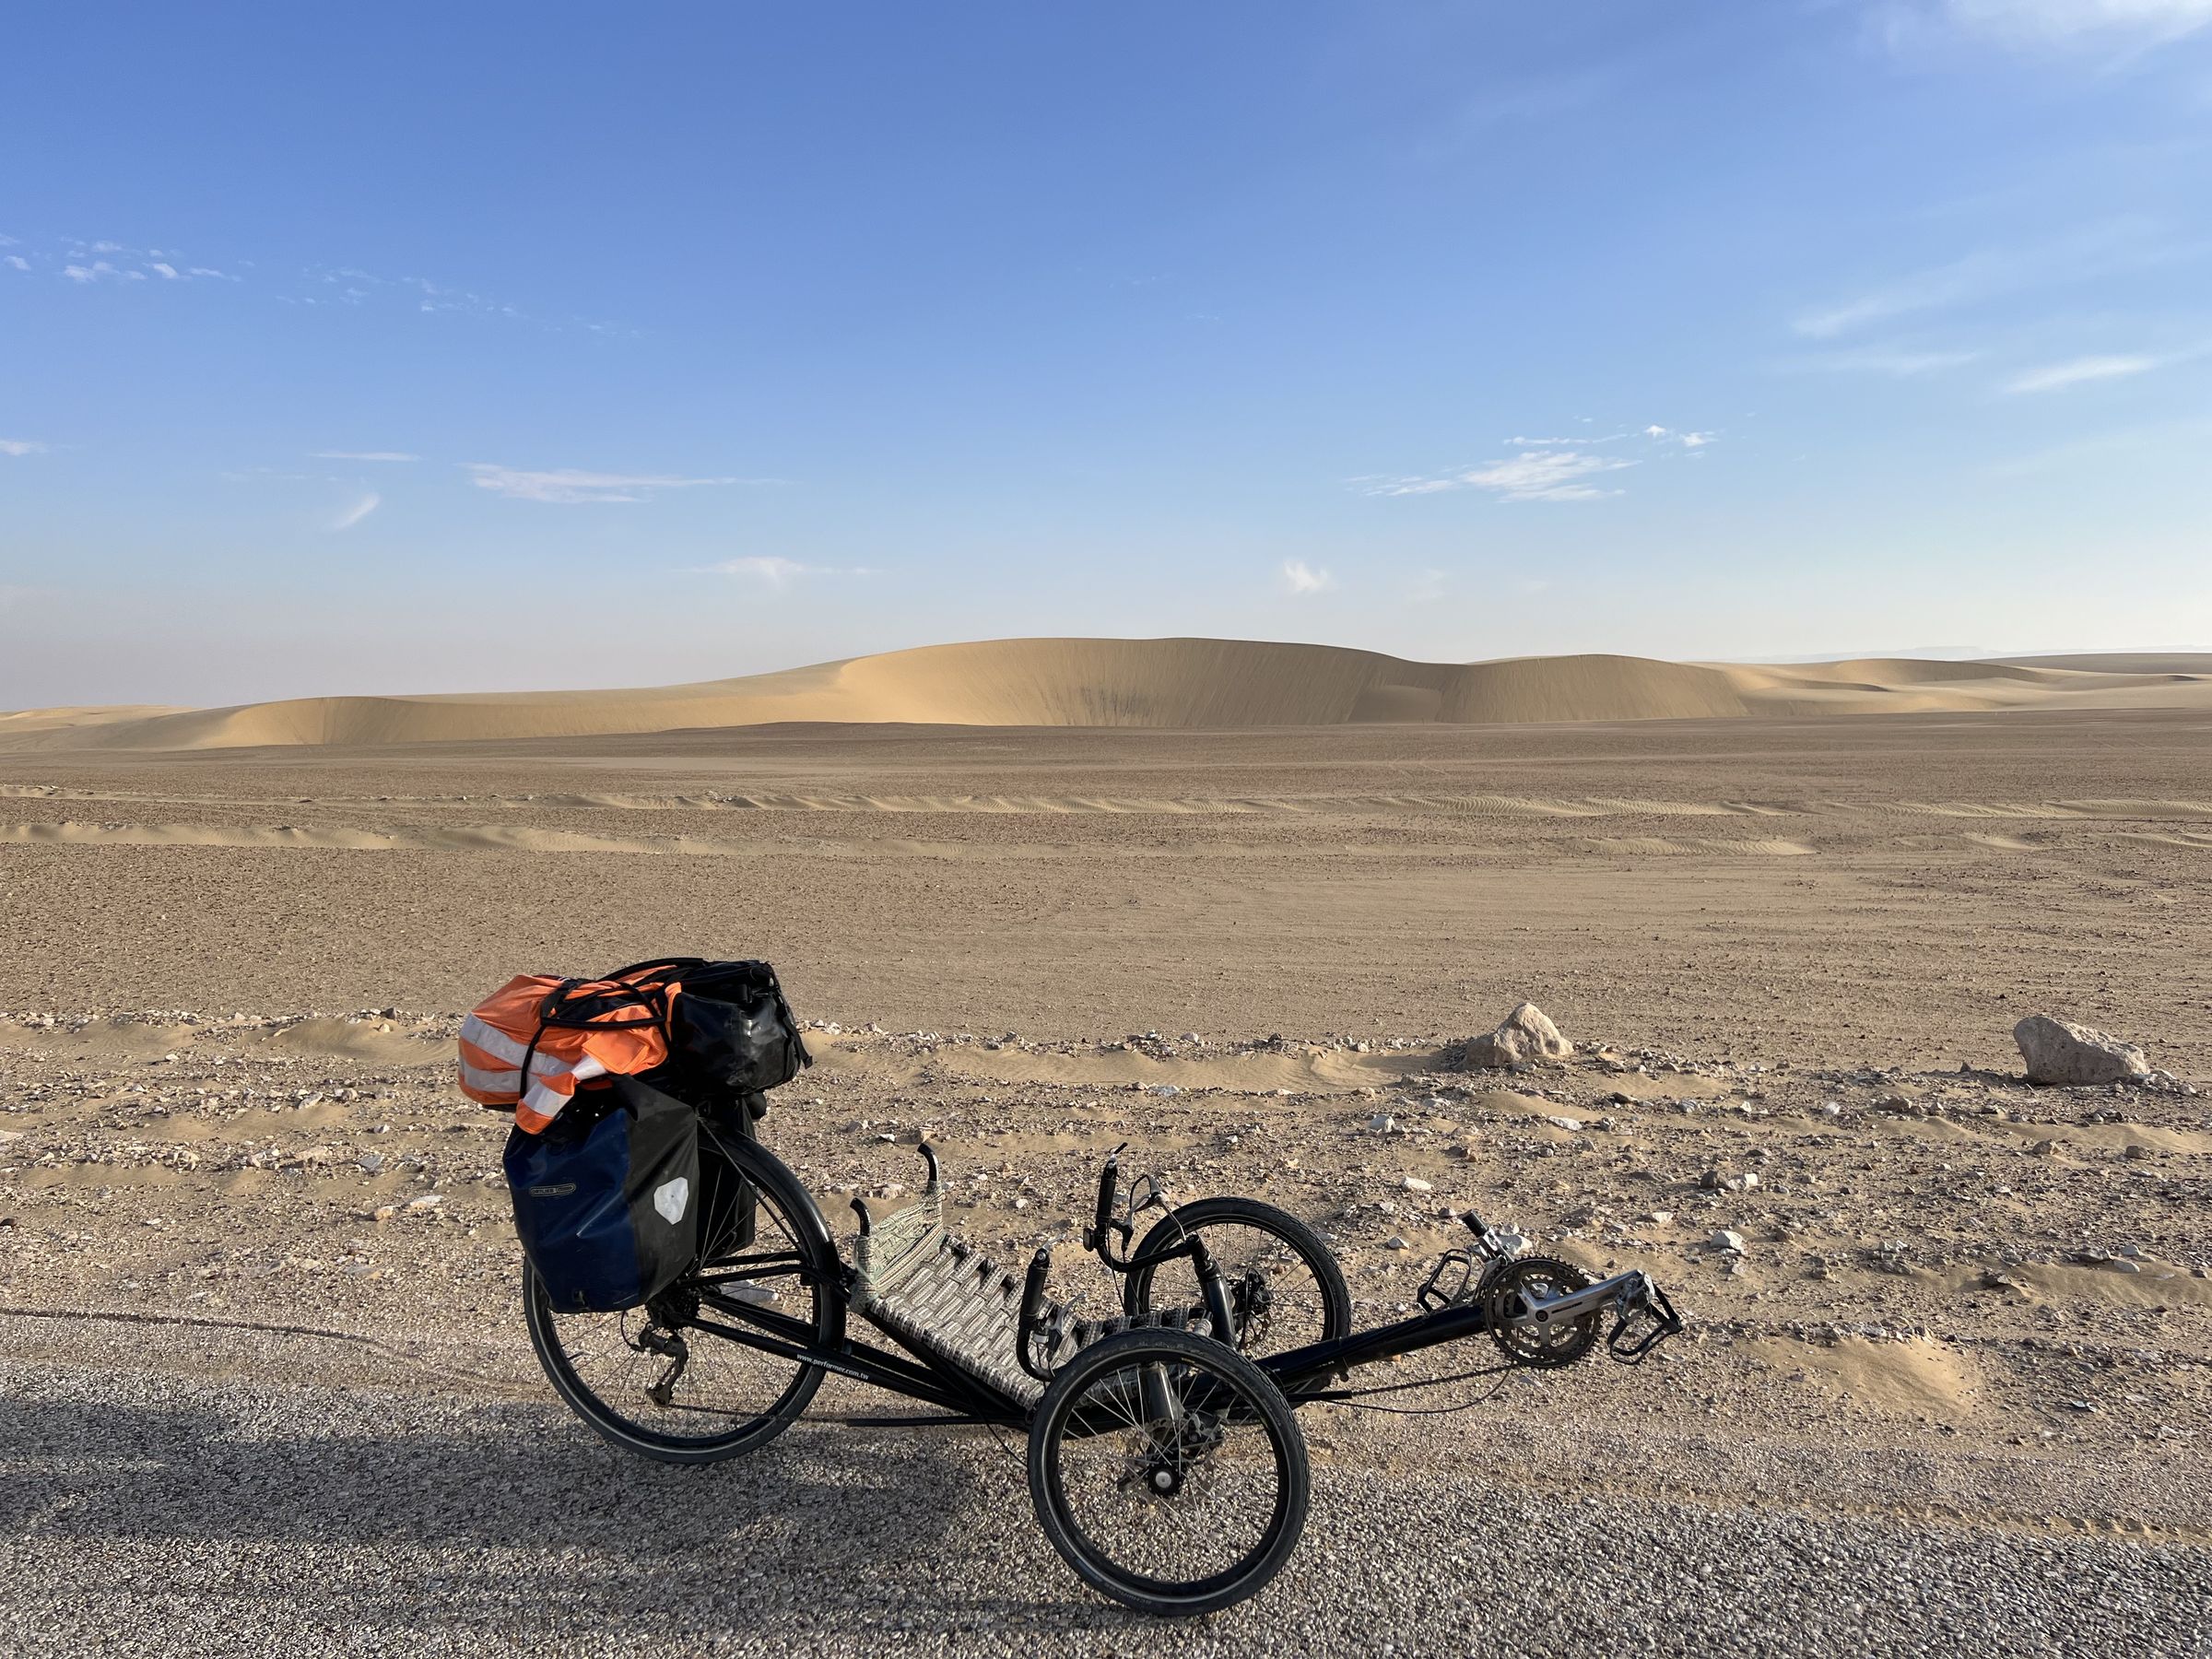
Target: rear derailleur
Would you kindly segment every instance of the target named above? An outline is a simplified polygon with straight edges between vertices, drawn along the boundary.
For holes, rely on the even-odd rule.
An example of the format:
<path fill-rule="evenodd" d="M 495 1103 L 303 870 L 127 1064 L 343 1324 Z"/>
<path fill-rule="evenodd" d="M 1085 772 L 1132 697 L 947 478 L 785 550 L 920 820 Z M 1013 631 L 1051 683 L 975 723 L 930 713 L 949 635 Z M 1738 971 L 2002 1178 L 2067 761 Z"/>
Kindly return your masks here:
<path fill-rule="evenodd" d="M 676 1388 L 688 1364 L 689 1348 L 678 1327 L 696 1319 L 700 1305 L 695 1292 L 670 1291 L 648 1304 L 649 1324 L 627 1341 L 636 1352 L 658 1354 L 670 1361 L 661 1374 L 644 1392 L 663 1410 L 671 1407 Z"/>

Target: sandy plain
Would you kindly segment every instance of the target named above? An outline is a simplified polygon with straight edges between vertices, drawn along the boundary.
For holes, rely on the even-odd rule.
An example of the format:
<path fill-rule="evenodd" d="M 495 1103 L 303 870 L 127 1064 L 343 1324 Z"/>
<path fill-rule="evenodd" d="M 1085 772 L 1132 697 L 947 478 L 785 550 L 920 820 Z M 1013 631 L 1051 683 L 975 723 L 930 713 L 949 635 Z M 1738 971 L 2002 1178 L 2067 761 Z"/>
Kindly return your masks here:
<path fill-rule="evenodd" d="M 2212 1085 L 2212 713 L 2183 702 L 1527 725 L 1426 724 L 1235 731 L 822 725 L 175 752 L 37 746 L 0 761 L 0 1407 L 7 1416 L 1 1611 L 16 1652 L 505 1651 L 584 1638 L 587 1651 L 1130 1651 L 1159 1638 L 1083 1594 L 1037 1535 L 1018 1470 L 981 1436 L 908 1439 L 805 1427 L 745 1466 L 676 1472 L 619 1462 L 558 1410 L 522 1338 L 494 1122 L 445 1080 L 458 1013 L 516 970 L 592 970 L 672 949 L 773 959 L 823 1052 L 765 1126 L 827 1209 L 912 1182 L 919 1125 L 972 1186 L 961 1226 L 1008 1254 L 1066 1238 L 1100 1156 L 1121 1139 L 1182 1193 L 1256 1191 L 1328 1230 L 1367 1318 L 1394 1311 L 1472 1205 L 1588 1263 L 1652 1267 L 1696 1327 L 1651 1366 L 1512 1377 L 1475 1412 L 1433 1419 L 1310 1413 L 1322 1490 L 1302 1555 L 1260 1601 L 1170 1638 L 1185 1652 L 1858 1652 L 1944 1641 L 1959 1653 L 2204 1653 L 2211 1625 L 2212 1105 L 2188 1089 L 2036 1090 L 2018 1081 L 2012 1021 L 2042 1009 L 2120 1032 L 2193 1088 Z M 1444 1049 L 1533 997 L 1583 1047 L 1573 1062 L 1504 1078 L 1450 1070 Z"/>

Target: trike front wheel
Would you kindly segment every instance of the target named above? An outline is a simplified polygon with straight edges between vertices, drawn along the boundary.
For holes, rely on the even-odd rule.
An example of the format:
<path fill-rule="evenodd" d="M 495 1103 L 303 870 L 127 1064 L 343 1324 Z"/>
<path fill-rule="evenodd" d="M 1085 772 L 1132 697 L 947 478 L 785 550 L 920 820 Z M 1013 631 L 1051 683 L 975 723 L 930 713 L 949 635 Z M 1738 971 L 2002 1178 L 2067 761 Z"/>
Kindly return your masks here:
<path fill-rule="evenodd" d="M 1253 1595 L 1277 1573 L 1296 1547 L 1307 1512 L 1311 1483 L 1306 1448 L 1289 1404 L 1266 1374 L 1219 1342 L 1174 1329 L 1139 1329 L 1108 1338 L 1084 1350 L 1058 1372 L 1038 1407 L 1030 1436 L 1028 1464 L 1032 1498 L 1048 1540 L 1088 1584 L 1126 1606 L 1158 1616 L 1190 1616 L 1216 1610 Z"/>
<path fill-rule="evenodd" d="M 1124 1310 L 1133 1315 L 1171 1309 L 1204 1312 L 1206 1301 L 1185 1243 L 1201 1235 L 1228 1294 L 1236 1327 L 1231 1344 L 1248 1359 L 1259 1359 L 1318 1343 L 1340 1340 L 1352 1333 L 1352 1305 L 1348 1287 L 1332 1252 L 1312 1227 L 1287 1212 L 1254 1198 L 1229 1195 L 1205 1198 L 1175 1208 L 1153 1226 L 1134 1253 L 1124 1284 Z"/>

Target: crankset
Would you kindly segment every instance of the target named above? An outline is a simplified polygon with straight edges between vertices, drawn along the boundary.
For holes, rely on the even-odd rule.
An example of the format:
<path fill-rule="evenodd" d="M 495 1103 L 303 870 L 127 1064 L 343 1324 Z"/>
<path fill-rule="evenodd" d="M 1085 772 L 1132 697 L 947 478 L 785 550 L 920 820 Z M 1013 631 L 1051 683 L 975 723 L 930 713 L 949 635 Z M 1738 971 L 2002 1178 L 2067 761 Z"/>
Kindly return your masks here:
<path fill-rule="evenodd" d="M 1478 1288 L 1491 1336 L 1512 1364 L 1536 1368 L 1556 1368 L 1585 1358 L 1599 1336 L 1600 1309 L 1582 1307 L 1574 1298 L 1590 1288 L 1590 1280 L 1579 1268 L 1556 1257 L 1522 1256 L 1494 1265 Z"/>

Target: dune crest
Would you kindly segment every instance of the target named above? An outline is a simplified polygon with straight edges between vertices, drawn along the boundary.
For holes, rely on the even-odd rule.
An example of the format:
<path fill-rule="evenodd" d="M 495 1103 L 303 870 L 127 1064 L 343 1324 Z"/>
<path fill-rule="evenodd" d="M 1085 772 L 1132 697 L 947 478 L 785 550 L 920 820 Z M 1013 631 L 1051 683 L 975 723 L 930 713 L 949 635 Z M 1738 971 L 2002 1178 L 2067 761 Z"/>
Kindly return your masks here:
<path fill-rule="evenodd" d="M 162 750 L 318 746 L 359 747 L 612 735 L 784 723 L 895 724 L 1210 729 L 1382 724 L 1522 724 L 1992 709 L 2028 706 L 2212 706 L 2212 657 L 2110 660 L 2113 668 L 1883 658 L 1787 666 L 1679 663 L 1606 653 L 1430 665 L 1350 648 L 1227 640 L 1029 639 L 924 647 L 737 678 L 652 688 L 462 695 L 318 697 L 208 710 L 72 709 L 0 715 L 0 748 Z"/>

